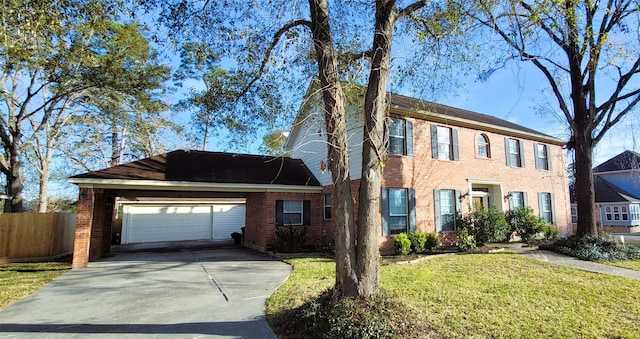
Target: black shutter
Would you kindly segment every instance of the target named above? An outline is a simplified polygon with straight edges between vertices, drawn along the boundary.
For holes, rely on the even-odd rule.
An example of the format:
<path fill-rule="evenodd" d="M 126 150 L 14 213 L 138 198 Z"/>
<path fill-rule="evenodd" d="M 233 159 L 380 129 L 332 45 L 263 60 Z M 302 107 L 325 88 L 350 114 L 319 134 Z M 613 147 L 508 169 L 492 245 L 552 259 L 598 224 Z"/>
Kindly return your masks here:
<path fill-rule="evenodd" d="M 310 225 L 311 223 L 311 205 L 310 200 L 304 200 L 303 203 L 303 225 Z"/>
<path fill-rule="evenodd" d="M 405 136 L 406 148 L 405 146 L 406 151 L 406 155 L 413 155 L 413 131 L 412 122 L 407 120 L 405 120 L 406 124 Z"/>
<path fill-rule="evenodd" d="M 524 143 L 522 140 L 518 140 L 519 149 L 520 163 L 520 167 L 525 167 L 525 158 Z"/>
<path fill-rule="evenodd" d="M 440 207 L 440 190 L 434 190 L 434 205 L 436 233 L 442 231 Z"/>
<path fill-rule="evenodd" d="M 383 188 L 381 192 L 381 201 L 382 207 L 381 205 L 382 213 L 382 235 L 385 236 L 389 236 L 390 233 L 389 228 L 389 207 L 388 194 L 388 190 L 387 188 Z"/>
<path fill-rule="evenodd" d="M 452 128 L 451 130 L 452 132 L 452 157 L 454 157 L 450 160 L 455 160 L 455 161 L 459 160 L 459 155 L 458 138 L 458 134 L 457 129 Z"/>
<path fill-rule="evenodd" d="M 438 150 L 437 131 L 437 126 L 433 124 L 431 126 L 431 140 L 432 158 L 437 160 L 438 156 Z"/>
<path fill-rule="evenodd" d="M 505 146 L 505 153 L 506 165 L 508 166 L 512 166 L 511 162 L 510 161 L 509 144 L 509 138 L 504 138 Z"/>
<path fill-rule="evenodd" d="M 283 218 L 284 220 L 283 211 L 283 200 L 276 200 L 276 225 L 278 226 L 282 226 L 284 225 Z"/>
<path fill-rule="evenodd" d="M 415 189 L 411 188 L 409 189 L 408 190 L 408 198 L 409 205 L 408 203 L 409 211 L 409 232 L 415 232 L 416 230 L 417 221 L 416 214 L 416 204 Z"/>

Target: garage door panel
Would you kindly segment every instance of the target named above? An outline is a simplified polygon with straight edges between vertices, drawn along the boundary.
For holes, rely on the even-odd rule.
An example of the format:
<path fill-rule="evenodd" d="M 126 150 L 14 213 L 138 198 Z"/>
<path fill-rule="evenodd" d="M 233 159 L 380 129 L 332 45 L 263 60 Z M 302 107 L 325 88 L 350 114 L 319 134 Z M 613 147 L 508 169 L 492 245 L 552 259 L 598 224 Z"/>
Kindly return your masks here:
<path fill-rule="evenodd" d="M 214 205 L 213 221 L 214 223 L 214 239 L 229 239 L 232 232 L 241 232 L 241 227 L 245 227 L 245 205 L 230 204 L 228 205 Z"/>
<path fill-rule="evenodd" d="M 125 207 L 122 243 L 130 243 L 209 239 L 229 239 L 232 232 L 240 232 L 245 222 L 245 204 L 185 205 L 130 205 Z"/>

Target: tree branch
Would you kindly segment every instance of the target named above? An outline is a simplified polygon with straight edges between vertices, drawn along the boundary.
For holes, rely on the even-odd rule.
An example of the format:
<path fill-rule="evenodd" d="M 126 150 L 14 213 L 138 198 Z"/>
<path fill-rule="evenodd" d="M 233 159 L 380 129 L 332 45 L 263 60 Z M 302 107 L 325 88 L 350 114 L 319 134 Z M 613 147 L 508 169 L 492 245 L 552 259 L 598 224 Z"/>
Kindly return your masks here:
<path fill-rule="evenodd" d="M 289 22 L 282 27 L 275 33 L 273 38 L 265 54 L 258 71 L 254 78 L 243 88 L 238 97 L 244 96 L 255 83 L 259 80 L 262 75 L 270 57 L 271 53 L 279 41 L 280 38 L 289 30 L 298 26 L 305 26 L 311 29 L 311 22 L 307 20 L 300 19 Z"/>

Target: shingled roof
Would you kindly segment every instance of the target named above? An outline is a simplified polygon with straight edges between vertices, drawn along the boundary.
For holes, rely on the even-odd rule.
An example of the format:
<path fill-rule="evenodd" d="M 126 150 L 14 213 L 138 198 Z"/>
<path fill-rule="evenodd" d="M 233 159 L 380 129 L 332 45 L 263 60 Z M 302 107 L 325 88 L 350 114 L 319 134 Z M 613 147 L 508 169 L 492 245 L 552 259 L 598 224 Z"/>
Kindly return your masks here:
<path fill-rule="evenodd" d="M 320 184 L 303 162 L 299 159 L 280 157 L 213 152 L 176 150 L 168 153 L 157 155 L 144 159 L 96 171 L 89 172 L 71 177 L 72 182 L 76 179 L 100 179 L 143 180 L 181 182 L 254 184 L 277 185 L 320 186 Z"/>
<path fill-rule="evenodd" d="M 595 167 L 593 172 L 605 172 L 627 170 L 640 169 L 640 154 L 632 151 L 627 150 Z"/>
<path fill-rule="evenodd" d="M 553 137 L 532 129 L 489 115 L 483 114 L 462 109 L 431 102 L 418 99 L 397 94 L 389 93 L 389 102 L 392 107 L 407 111 L 420 110 L 444 115 L 449 117 L 462 119 L 466 120 L 500 127 L 542 136 L 553 138 Z"/>
<path fill-rule="evenodd" d="M 606 180 L 596 175 L 594 179 L 595 203 L 614 202 L 623 202 L 636 201 L 640 200 L 640 198 L 629 192 Z"/>

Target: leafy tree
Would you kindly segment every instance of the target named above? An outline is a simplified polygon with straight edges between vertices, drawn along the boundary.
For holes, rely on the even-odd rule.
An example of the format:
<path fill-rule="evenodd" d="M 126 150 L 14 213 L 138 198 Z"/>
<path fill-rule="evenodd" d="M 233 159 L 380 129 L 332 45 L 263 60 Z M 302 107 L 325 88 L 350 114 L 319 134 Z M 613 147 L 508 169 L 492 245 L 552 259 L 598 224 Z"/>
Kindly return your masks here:
<path fill-rule="evenodd" d="M 421 41 L 415 49 L 409 48 L 401 51 L 402 57 L 395 70 L 410 79 L 440 74 L 433 72 L 415 72 L 412 67 L 419 64 L 422 71 L 440 56 L 433 50 L 429 53 L 412 53 L 431 46 L 429 36 L 446 36 L 452 25 L 446 15 L 440 15 L 438 4 L 425 1 L 398 4 L 395 0 L 329 2 L 325 0 L 309 0 L 308 3 L 283 1 L 261 1 L 192 2 L 186 1 L 150 2 L 161 7 L 162 19 L 177 33 L 187 32 L 187 38 L 205 42 L 220 54 L 221 60 L 232 60 L 228 66 L 244 78 L 242 90 L 236 93 L 243 99 L 251 90 L 268 88 L 275 93 L 293 93 L 315 75 L 318 79 L 319 91 L 324 104 L 323 130 L 328 144 L 328 168 L 331 172 L 333 181 L 332 215 L 336 230 L 336 283 L 334 291 L 336 296 L 367 297 L 378 294 L 378 242 L 381 223 L 379 208 L 382 167 L 386 154 L 384 143 L 384 124 L 387 114 L 386 98 L 388 77 L 391 71 L 392 42 L 395 32 L 401 33 L 407 41 Z M 352 197 L 347 136 L 345 101 L 357 96 L 358 91 L 343 91 L 342 81 L 353 81 L 367 84 L 366 91 L 358 96 L 364 103 L 364 127 L 362 175 L 358 196 L 357 233 Z M 261 122 L 271 124 L 275 116 L 272 111 L 267 111 L 267 116 L 252 113 L 250 121 L 254 126 Z M 244 115 L 233 113 L 234 121 L 242 121 Z"/>
<path fill-rule="evenodd" d="M 275 156 L 280 156 L 285 154 L 284 146 L 287 139 L 287 135 L 283 131 L 277 130 L 273 132 L 264 136 L 263 139 L 263 144 L 259 150 L 262 154 L 267 154 Z"/>
<path fill-rule="evenodd" d="M 23 210 L 23 187 L 20 172 L 25 155 L 31 146 L 38 160 L 33 162 L 38 167 L 41 177 L 47 176 L 53 144 L 60 135 L 57 131 L 67 122 L 72 121 L 69 110 L 82 105 L 93 105 L 97 104 L 96 93 L 109 93 L 110 97 L 140 98 L 161 79 L 167 68 L 145 62 L 149 57 L 149 46 L 138 32 L 139 27 L 136 23 L 124 24 L 115 22 L 117 6 L 98 0 L 72 1 L 5 1 L 2 5 L 2 22 L 0 38 L 0 82 L 3 86 L 0 90 L 1 115 L 0 124 L 0 139 L 3 149 L 0 159 L 0 169 L 7 178 L 7 193 L 13 197 L 11 203 L 4 206 L 6 211 L 18 212 Z M 46 188 L 46 180 L 41 182 L 41 186 Z M 45 139 L 35 140 L 44 135 Z M 53 138 L 43 143 L 46 138 Z"/>
<path fill-rule="evenodd" d="M 558 104 L 558 108 L 568 125 L 570 133 L 568 147 L 574 154 L 575 189 L 578 212 L 578 236 L 598 234 L 594 216 L 593 153 L 594 148 L 607 132 L 635 109 L 636 104 L 640 101 L 640 88 L 638 84 L 640 69 L 640 42 L 637 37 L 640 2 L 631 0 L 583 1 L 573 0 L 553 1 L 533 0 L 529 1 L 515 0 L 506 1 L 481 0 L 472 2 L 452 2 L 484 30 L 483 37 L 493 54 L 503 57 L 497 63 L 509 60 L 532 63 L 545 77 Z M 505 51 L 506 55 L 500 55 L 495 51 Z"/>

